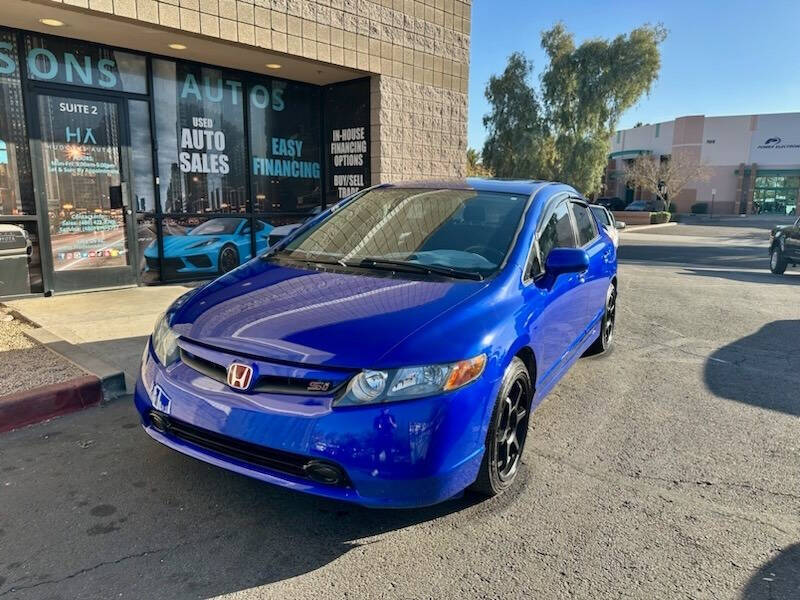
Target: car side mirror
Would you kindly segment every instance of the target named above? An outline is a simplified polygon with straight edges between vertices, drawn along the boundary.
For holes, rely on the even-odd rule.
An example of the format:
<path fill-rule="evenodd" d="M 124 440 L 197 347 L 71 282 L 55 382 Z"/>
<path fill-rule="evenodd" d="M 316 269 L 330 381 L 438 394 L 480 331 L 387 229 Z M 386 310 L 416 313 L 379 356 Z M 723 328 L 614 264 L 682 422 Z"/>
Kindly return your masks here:
<path fill-rule="evenodd" d="M 626 222 L 622 221 L 615 220 L 615 228 L 619 230 L 627 228 L 626 227 Z"/>
<path fill-rule="evenodd" d="M 588 254 L 584 250 L 577 248 L 553 248 L 547 256 L 545 267 L 546 272 L 553 277 L 557 277 L 563 274 L 584 272 L 589 268 L 589 259 Z"/>

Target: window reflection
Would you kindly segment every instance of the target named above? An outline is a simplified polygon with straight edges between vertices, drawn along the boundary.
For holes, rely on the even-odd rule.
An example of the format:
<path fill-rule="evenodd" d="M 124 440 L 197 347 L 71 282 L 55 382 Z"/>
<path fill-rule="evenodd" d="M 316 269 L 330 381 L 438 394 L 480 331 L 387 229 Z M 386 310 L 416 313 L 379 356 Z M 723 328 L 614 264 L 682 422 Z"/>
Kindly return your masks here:
<path fill-rule="evenodd" d="M 795 175 L 761 175 L 756 177 L 753 198 L 754 212 L 759 213 L 773 213 L 789 215 L 795 215 L 798 197 L 798 189 L 800 185 L 800 177 Z"/>
<path fill-rule="evenodd" d="M 0 29 L 0 48 L 8 61 L 0 63 L 4 68 L 0 69 L 0 215 L 35 215 L 35 204 L 32 192 L 31 169 L 21 87 L 19 74 L 16 38 L 12 32 Z"/>
<path fill-rule="evenodd" d="M 154 97 L 157 108 L 156 117 L 161 204 L 164 213 L 243 213 L 247 211 L 243 97 L 241 81 L 217 69 L 157 59 L 153 61 Z"/>
<path fill-rule="evenodd" d="M 134 208 L 137 212 L 155 212 L 154 184 L 149 107 L 148 102 L 131 99 L 128 103 L 130 127 L 130 142 L 132 157 L 133 174 L 132 181 L 132 197 Z"/>
<path fill-rule="evenodd" d="M 320 89 L 312 86 L 281 81 L 265 79 L 251 85 L 248 92 L 249 107 L 252 185 L 255 212 L 310 212 L 321 204 Z"/>

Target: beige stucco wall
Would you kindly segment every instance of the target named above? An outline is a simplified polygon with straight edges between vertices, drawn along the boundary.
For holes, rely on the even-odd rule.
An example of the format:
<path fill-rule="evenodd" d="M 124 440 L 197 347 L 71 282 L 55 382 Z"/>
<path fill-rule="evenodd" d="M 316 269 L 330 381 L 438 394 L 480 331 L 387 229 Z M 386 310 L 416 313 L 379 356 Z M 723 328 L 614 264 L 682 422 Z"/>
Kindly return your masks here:
<path fill-rule="evenodd" d="M 371 154 L 373 183 L 402 179 L 465 176 L 467 97 L 471 0 L 53 0 L 65 7 L 72 6 L 118 18 L 189 32 L 194 35 L 303 57 L 320 63 L 357 69 L 372 74 Z"/>

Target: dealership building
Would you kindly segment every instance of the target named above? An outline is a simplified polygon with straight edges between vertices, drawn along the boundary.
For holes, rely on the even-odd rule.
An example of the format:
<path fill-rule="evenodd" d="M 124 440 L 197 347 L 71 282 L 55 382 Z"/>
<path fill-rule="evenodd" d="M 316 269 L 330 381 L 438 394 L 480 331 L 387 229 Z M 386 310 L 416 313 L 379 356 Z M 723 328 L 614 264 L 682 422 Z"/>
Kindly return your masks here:
<path fill-rule="evenodd" d="M 331 203 L 369 185 L 390 181 L 463 176 L 465 167 L 470 0 L 4 0 L 0 12 L 0 297 L 60 292 L 212 277 L 244 262 L 268 246 L 273 228 L 301 222 Z"/>
<path fill-rule="evenodd" d="M 642 155 L 651 155 L 656 158 L 667 157 L 679 152 L 685 153 L 710 168 L 711 178 L 703 182 L 690 182 L 677 198 L 672 198 L 678 212 L 689 212 L 695 203 L 706 203 L 710 211 L 713 197 L 713 213 L 730 214 L 775 213 L 784 215 L 800 213 L 800 113 L 771 114 L 710 117 L 699 115 L 681 117 L 671 121 L 641 126 L 616 132 L 611 141 L 611 151 L 604 181 L 604 195 L 629 199 L 651 200 L 653 196 L 645 191 L 628 187 L 622 176 L 625 164 Z"/>

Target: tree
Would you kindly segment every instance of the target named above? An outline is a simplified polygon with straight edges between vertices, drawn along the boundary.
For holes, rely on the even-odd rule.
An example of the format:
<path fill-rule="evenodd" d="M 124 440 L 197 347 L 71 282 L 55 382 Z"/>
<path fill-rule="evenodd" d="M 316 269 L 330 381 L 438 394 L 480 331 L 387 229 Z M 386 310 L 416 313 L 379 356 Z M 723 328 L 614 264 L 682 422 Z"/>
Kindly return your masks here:
<path fill-rule="evenodd" d="M 658 158 L 651 155 L 641 155 L 624 167 L 624 180 L 631 185 L 648 191 L 655 195 L 660 204 L 657 210 L 666 210 L 669 205 L 669 199 L 676 199 L 680 193 L 689 182 L 700 182 L 707 181 L 711 175 L 711 171 L 709 167 L 703 164 L 688 151 L 678 152 L 671 156 Z"/>
<path fill-rule="evenodd" d="M 488 134 L 482 152 L 483 162 L 497 177 L 529 177 L 542 170 L 543 166 L 540 156 L 541 150 L 539 143 L 543 136 L 539 101 L 534 90 L 528 81 L 533 69 L 532 63 L 520 53 L 513 53 L 509 58 L 504 73 L 499 76 L 491 76 L 484 92 L 492 110 L 482 119 Z"/>
<path fill-rule="evenodd" d="M 484 162 L 500 176 L 535 177 L 565 181 L 587 195 L 599 191 L 603 169 L 607 163 L 610 139 L 622 114 L 644 94 L 649 92 L 660 68 L 659 44 L 666 38 L 664 27 L 646 25 L 611 40 L 591 39 L 576 47 L 573 35 L 559 22 L 552 28 L 542 33 L 541 44 L 548 58 L 548 64 L 541 77 L 540 90 L 535 89 L 528 83 L 533 65 L 520 53 L 512 54 L 501 77 L 491 77 L 485 93 L 492 110 L 483 119 L 490 133 L 483 150 Z"/>
<path fill-rule="evenodd" d="M 466 172 L 468 177 L 490 177 L 493 175 L 490 169 L 489 169 L 481 162 L 481 154 L 473 148 L 468 148 L 467 153 L 467 165 Z"/>

